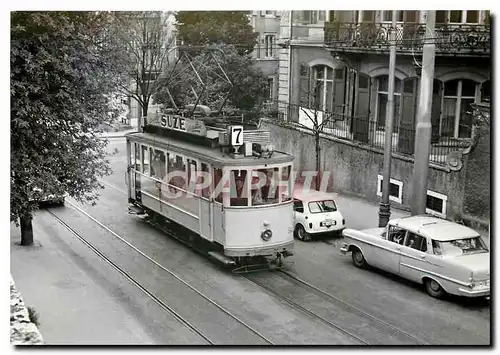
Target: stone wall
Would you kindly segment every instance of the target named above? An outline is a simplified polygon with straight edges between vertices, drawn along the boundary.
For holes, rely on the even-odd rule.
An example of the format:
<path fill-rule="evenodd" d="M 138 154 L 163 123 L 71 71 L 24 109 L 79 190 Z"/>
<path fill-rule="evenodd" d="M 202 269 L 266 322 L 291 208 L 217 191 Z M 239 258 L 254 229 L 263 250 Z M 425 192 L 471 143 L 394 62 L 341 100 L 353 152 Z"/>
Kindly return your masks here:
<path fill-rule="evenodd" d="M 486 221 L 490 220 L 491 188 L 491 182 L 490 178 L 491 170 L 491 150 L 490 131 L 491 127 L 479 127 L 477 132 L 480 137 L 477 144 L 471 152 L 467 161 L 466 170 L 466 175 L 464 193 L 464 218 L 474 223 Z"/>
<path fill-rule="evenodd" d="M 36 325 L 31 322 L 27 308 L 24 303 L 21 294 L 16 290 L 14 282 L 11 277 L 10 286 L 10 334 L 11 344 L 16 345 L 43 345 L 43 339 Z"/>
<path fill-rule="evenodd" d="M 332 191 L 358 196 L 377 203 L 381 199 L 377 194 L 378 175 L 383 175 L 383 150 L 325 135 L 320 138 L 321 158 L 321 170 L 330 172 L 331 180 L 328 185 Z M 464 206 L 472 206 L 470 201 L 464 202 L 470 198 L 471 193 L 478 193 L 474 201 L 484 201 L 480 207 L 479 202 L 475 203 L 475 209 L 469 207 L 470 214 L 486 210 L 484 199 L 489 199 L 489 179 L 484 179 L 478 184 L 474 181 L 478 180 L 482 170 L 489 173 L 489 169 L 480 168 L 485 163 L 478 160 L 471 164 L 471 159 L 476 159 L 475 156 L 464 155 L 464 168 L 457 172 L 451 171 L 443 167 L 431 165 L 429 170 L 428 181 L 428 190 L 446 196 L 446 218 L 453 220 L 464 220 Z M 315 170 L 315 143 L 313 135 L 304 129 L 294 128 L 275 124 L 271 120 L 263 119 L 260 128 L 270 130 L 275 149 L 293 154 L 295 158 L 295 171 Z M 391 169 L 391 178 L 402 182 L 402 203 L 391 202 L 395 207 L 409 209 L 413 184 L 413 158 L 393 154 Z M 477 164 L 481 165 L 474 168 L 477 173 L 474 178 L 468 168 Z M 466 193 L 466 187 L 472 184 L 476 187 Z M 486 216 L 486 211 L 481 213 Z"/>

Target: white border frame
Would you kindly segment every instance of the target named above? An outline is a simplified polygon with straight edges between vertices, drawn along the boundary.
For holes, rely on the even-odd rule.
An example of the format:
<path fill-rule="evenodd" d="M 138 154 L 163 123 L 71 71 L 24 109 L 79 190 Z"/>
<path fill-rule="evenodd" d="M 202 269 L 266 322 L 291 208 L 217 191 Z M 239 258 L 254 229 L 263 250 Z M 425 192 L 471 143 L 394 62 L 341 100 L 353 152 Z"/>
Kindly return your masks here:
<path fill-rule="evenodd" d="M 389 194 L 389 200 L 402 204 L 402 202 L 403 182 L 391 178 L 390 183 L 397 185 L 399 188 L 398 198 Z M 381 197 L 382 195 L 382 184 L 383 176 L 379 174 L 377 176 L 377 196 Z"/>
<path fill-rule="evenodd" d="M 447 196 L 443 194 L 439 193 L 429 190 L 427 190 L 427 195 L 440 199 L 443 201 L 443 207 L 441 212 L 436 211 L 428 208 L 426 206 L 426 213 L 438 217 L 445 219 L 446 219 L 447 203 Z"/>

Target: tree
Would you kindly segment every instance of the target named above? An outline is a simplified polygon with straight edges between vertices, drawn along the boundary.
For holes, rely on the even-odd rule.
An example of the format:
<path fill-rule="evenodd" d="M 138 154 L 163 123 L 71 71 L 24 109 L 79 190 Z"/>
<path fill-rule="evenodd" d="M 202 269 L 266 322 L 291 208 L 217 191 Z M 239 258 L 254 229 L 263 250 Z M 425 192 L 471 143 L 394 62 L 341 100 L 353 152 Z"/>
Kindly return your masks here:
<path fill-rule="evenodd" d="M 111 172 L 105 156 L 106 141 L 99 139 L 95 127 L 110 119 L 110 97 L 120 82 L 123 63 L 118 45 L 108 30 L 111 18 L 108 13 L 85 12 L 12 12 L 11 17 L 11 176 L 10 220 L 21 226 L 21 245 L 33 244 L 32 214 L 44 194 L 62 195 L 66 192 L 77 200 L 95 203 L 98 196 L 97 190 L 104 187 L 97 180 Z"/>
<path fill-rule="evenodd" d="M 135 99 L 139 103 L 146 125 L 149 104 L 153 95 L 159 75 L 162 71 L 164 67 L 168 65 L 169 54 L 175 46 L 175 39 L 171 31 L 172 29 L 168 22 L 169 13 L 164 13 L 160 11 L 145 11 L 141 12 L 119 12 L 115 13 L 115 36 L 121 40 L 128 55 L 128 70 L 130 77 L 130 82 L 126 85 L 122 86 L 122 92 Z"/>
<path fill-rule="evenodd" d="M 167 68 L 158 81 L 157 90 L 154 96 L 155 102 L 162 104 L 166 107 L 183 107 L 188 104 L 197 102 L 216 110 L 223 106 L 229 109 L 234 109 L 242 111 L 250 111 L 258 108 L 267 91 L 267 79 L 254 64 L 254 59 L 249 55 L 239 55 L 234 46 L 218 46 L 217 49 L 208 49 L 193 58 L 188 55 L 175 68 L 171 67 Z"/>
<path fill-rule="evenodd" d="M 202 46 L 213 44 L 221 44 L 234 45 L 239 55 L 251 53 L 254 48 L 258 34 L 254 32 L 249 20 L 248 12 L 242 11 L 181 11 L 176 13 L 177 28 L 179 37 L 185 45 Z"/>
<path fill-rule="evenodd" d="M 307 118 L 307 123 L 298 121 L 297 124 L 312 131 L 315 141 L 315 159 L 316 173 L 315 180 L 316 190 L 319 190 L 321 183 L 321 158 L 320 135 L 328 124 L 334 123 L 337 116 L 334 112 L 330 112 L 322 105 L 323 87 L 322 89 L 323 83 L 321 81 L 315 82 L 314 77 L 312 74 L 312 69 L 308 67 L 307 85 L 301 85 L 300 90 L 300 105 L 297 107 L 291 107 L 291 111 L 295 111 L 298 115 L 301 111 Z"/>

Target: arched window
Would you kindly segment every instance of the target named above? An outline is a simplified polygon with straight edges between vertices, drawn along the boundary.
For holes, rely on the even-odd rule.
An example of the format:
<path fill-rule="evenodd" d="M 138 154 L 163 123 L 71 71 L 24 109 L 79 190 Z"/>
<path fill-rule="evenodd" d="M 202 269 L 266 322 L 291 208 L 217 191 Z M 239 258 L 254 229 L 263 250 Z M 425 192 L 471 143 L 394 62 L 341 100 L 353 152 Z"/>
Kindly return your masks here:
<path fill-rule="evenodd" d="M 478 96 L 479 84 L 472 80 L 464 79 L 456 79 L 444 82 L 444 91 L 440 130 L 441 136 L 460 138 L 470 138 L 472 129 L 472 110 L 470 104 L 476 102 L 476 97 Z"/>

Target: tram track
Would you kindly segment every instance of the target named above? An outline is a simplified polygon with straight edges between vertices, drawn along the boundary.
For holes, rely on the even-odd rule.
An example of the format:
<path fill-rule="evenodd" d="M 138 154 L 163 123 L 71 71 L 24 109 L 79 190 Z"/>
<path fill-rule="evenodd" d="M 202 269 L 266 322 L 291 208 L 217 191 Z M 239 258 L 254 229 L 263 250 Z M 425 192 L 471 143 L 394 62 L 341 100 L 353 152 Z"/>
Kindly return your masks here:
<path fill-rule="evenodd" d="M 239 324 L 246 334 L 245 337 L 249 336 L 255 338 L 257 344 L 270 345 L 274 345 L 272 341 L 222 306 L 217 302 L 191 285 L 171 270 L 167 268 L 148 256 L 123 238 L 73 203 L 66 201 L 66 203 L 79 213 L 85 216 L 119 240 L 146 260 L 158 267 L 172 278 L 183 285 L 188 289 L 198 295 L 199 298 L 217 309 L 226 318 L 228 329 L 231 322 Z M 55 220 L 63 226 L 104 261 L 110 265 L 118 272 L 124 276 L 135 286 L 156 303 L 164 310 L 171 314 L 175 319 L 202 338 L 210 345 L 222 345 L 220 341 L 215 340 L 213 336 L 209 335 L 192 322 L 188 320 L 186 316 L 177 311 L 170 305 L 155 294 L 141 283 L 122 267 L 108 257 L 84 236 L 73 228 L 55 213 L 48 208 L 49 214 L 53 216 Z M 247 343 L 243 341 L 240 343 Z"/>
<path fill-rule="evenodd" d="M 427 342 L 403 330 L 388 323 L 383 320 L 356 307 L 284 270 L 278 270 L 263 277 L 255 275 L 245 275 L 245 278 L 299 310 L 315 318 L 366 345 L 428 345 Z"/>
<path fill-rule="evenodd" d="M 306 290 L 308 294 L 314 294 L 329 302 L 334 308 L 339 309 L 344 318 L 348 312 L 351 316 L 352 321 L 346 322 L 353 330 L 347 330 L 345 326 L 333 320 L 331 316 L 324 311 L 316 312 L 312 311 L 302 304 L 301 299 L 307 298 L 307 296 L 296 299 L 290 297 L 284 296 L 282 291 L 276 289 L 276 283 L 263 281 L 253 274 L 243 274 L 243 277 L 267 292 L 284 301 L 293 308 L 309 316 L 310 318 L 318 320 L 327 326 L 348 336 L 365 345 L 379 344 L 384 345 L 393 344 L 412 344 L 425 345 L 429 343 L 387 322 L 382 319 L 367 312 L 315 286 L 283 269 L 279 269 L 274 272 L 270 272 L 266 275 L 268 279 L 280 274 L 279 278 L 293 282 L 295 286 L 298 286 Z M 123 190 L 109 183 L 102 181 L 106 185 L 123 194 L 127 194 Z M 168 229 L 162 227 L 162 231 L 168 235 L 175 238 L 175 233 Z M 370 328 L 368 333 L 373 333 L 367 335 L 366 327 Z M 380 342 L 381 339 L 385 339 L 389 342 Z M 324 243 L 331 245 L 333 243 Z"/>

